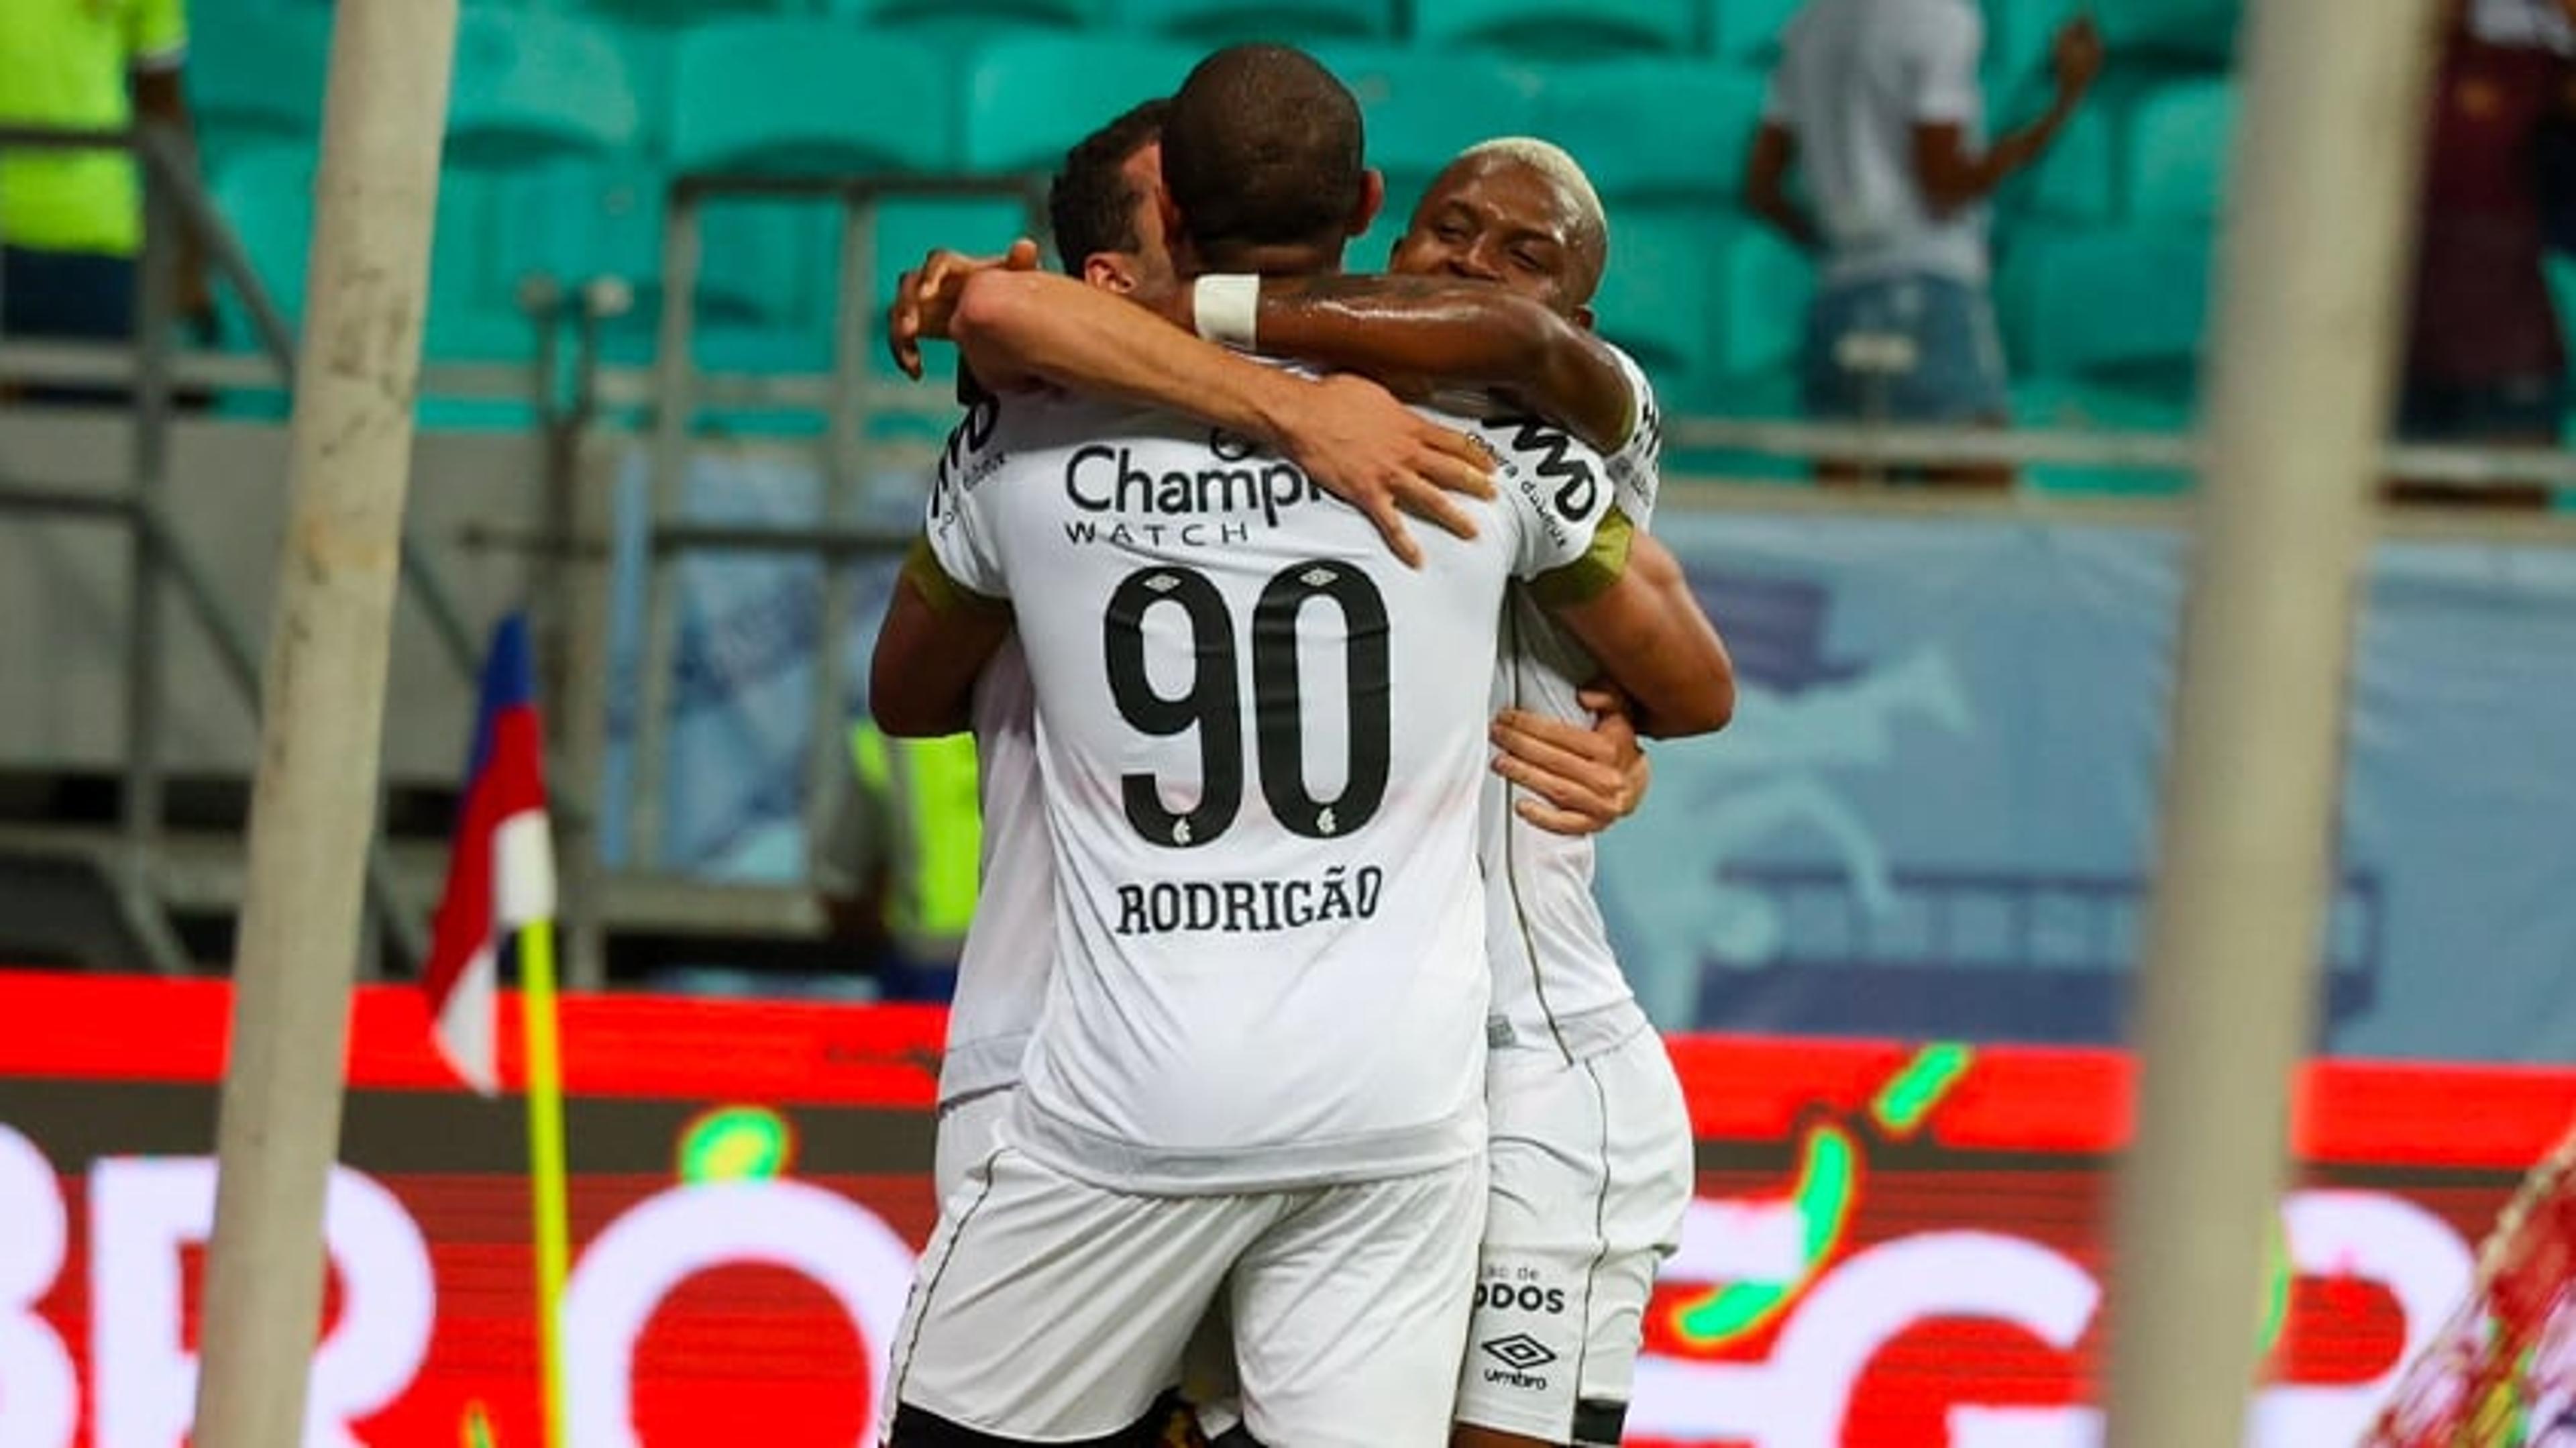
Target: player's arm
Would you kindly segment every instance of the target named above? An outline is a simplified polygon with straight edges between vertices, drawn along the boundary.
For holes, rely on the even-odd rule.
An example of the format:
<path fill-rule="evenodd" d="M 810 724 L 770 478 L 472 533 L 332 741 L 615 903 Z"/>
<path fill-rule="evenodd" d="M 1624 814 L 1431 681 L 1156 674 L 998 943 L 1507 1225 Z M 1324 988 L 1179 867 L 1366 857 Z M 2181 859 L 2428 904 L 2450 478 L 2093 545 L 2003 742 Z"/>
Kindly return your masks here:
<path fill-rule="evenodd" d="M 926 539 L 916 542 L 904 565 L 877 640 L 871 664 L 870 708 L 880 730 L 892 737 L 935 737 L 963 732 L 970 727 L 972 698 L 978 676 L 1012 630 L 1012 614 L 1007 602 L 978 594 L 952 579 L 941 566 Z"/>
<path fill-rule="evenodd" d="M 1252 336 L 1242 339 L 1251 349 L 1382 378 L 1508 390 L 1524 404 L 1605 453 L 1624 447 L 1638 418 L 1638 402 L 1628 375 L 1597 336 L 1542 304 L 1489 282 L 1463 278 L 1335 275 L 1261 278 Z M 1196 295 L 1182 299 L 1191 325 L 1201 325 Z"/>
<path fill-rule="evenodd" d="M 1655 539 L 1636 531 L 1615 508 L 1600 525 L 1591 550 L 1583 557 L 1532 582 L 1532 596 L 1592 654 L 1615 683 L 1636 702 L 1635 728 L 1648 737 L 1672 738 L 1714 732 L 1731 721 L 1736 693 L 1731 659 L 1721 638 L 1691 591 L 1677 559 Z"/>
<path fill-rule="evenodd" d="M 1399 558 L 1418 566 L 1421 554 L 1401 518 L 1407 512 L 1463 537 L 1473 537 L 1476 525 L 1448 494 L 1493 495 L 1485 457 L 1472 441 L 1413 413 L 1377 384 L 1350 375 L 1313 380 L 1259 364 L 1179 329 L 1144 309 L 1082 282 L 1041 272 L 988 268 L 965 276 L 945 323 L 968 368 L 988 386 L 1005 389 L 1041 383 L 1191 415 L 1278 449 L 1328 490 L 1368 514 Z"/>

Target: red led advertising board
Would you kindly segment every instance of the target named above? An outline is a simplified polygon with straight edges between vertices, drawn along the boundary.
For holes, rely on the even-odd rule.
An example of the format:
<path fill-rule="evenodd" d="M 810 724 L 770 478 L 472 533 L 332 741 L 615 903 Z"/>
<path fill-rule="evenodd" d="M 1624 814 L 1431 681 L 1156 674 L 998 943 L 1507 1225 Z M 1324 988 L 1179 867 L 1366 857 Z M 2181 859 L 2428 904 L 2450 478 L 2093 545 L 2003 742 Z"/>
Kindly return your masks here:
<path fill-rule="evenodd" d="M 2090 1377 L 2099 1343 L 2109 1155 L 2125 1137 L 2126 1065 L 2111 1052 L 1696 1037 L 1674 1042 L 1700 1141 L 1700 1193 L 1651 1315 L 1629 1441 L 1714 1448 L 2074 1448 L 2099 1438 Z M 566 1311 L 576 1440 L 586 1447 L 721 1445 L 834 1448 L 867 1441 L 882 1354 L 934 1211 L 926 1173 L 940 1018 L 936 1011 L 610 997 L 565 1004 L 575 1262 Z M 193 1392 L 197 1280 L 213 1204 L 211 1141 L 229 995 L 222 983 L 0 974 L 0 1446 L 179 1448 Z M 345 1135 L 327 1217 L 332 1268 L 307 1443 L 384 1445 L 537 1444 L 523 1120 L 515 1097 L 485 1102 L 451 1086 L 428 1046 L 425 1013 L 413 991 L 362 990 L 355 1011 Z M 2463 1295 L 2474 1245 L 2517 1180 L 2576 1112 L 2576 1072 L 2318 1064 L 2301 1083 L 2299 1186 L 2285 1204 L 2263 1312 L 2271 1371 L 2256 1409 L 2262 1442 L 2284 1448 L 2351 1443 L 2402 1361 Z"/>

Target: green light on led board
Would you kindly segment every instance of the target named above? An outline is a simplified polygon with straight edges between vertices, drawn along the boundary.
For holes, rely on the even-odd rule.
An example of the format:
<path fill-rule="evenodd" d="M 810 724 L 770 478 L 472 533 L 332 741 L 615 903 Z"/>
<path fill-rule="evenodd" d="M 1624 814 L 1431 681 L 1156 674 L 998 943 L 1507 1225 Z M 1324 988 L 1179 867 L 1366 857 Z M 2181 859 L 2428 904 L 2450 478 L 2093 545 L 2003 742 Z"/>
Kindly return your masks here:
<path fill-rule="evenodd" d="M 1858 1198 L 1861 1163 L 1860 1146 L 1845 1128 L 1823 1123 L 1810 1129 L 1805 1139 L 1802 1166 L 1790 1197 L 1802 1224 L 1802 1266 L 1797 1280 L 1789 1282 L 1740 1282 L 1727 1284 L 1680 1310 L 1675 1324 L 1682 1338 L 1702 1348 L 1724 1343 L 1748 1334 L 1780 1316 L 1841 1246 Z"/>
<path fill-rule="evenodd" d="M 1885 1131 L 1902 1138 L 1916 1132 L 1974 1063 L 1973 1048 L 1960 1043 L 1938 1042 L 1922 1046 L 1902 1069 L 1883 1086 L 1872 1106 L 1873 1115 Z"/>
<path fill-rule="evenodd" d="M 678 1151 L 678 1175 L 683 1182 L 692 1185 L 765 1180 L 784 1175 L 792 1162 L 796 1145 L 793 1127 L 776 1111 L 756 1106 L 729 1106 L 709 1111 L 692 1120 L 682 1133 Z"/>

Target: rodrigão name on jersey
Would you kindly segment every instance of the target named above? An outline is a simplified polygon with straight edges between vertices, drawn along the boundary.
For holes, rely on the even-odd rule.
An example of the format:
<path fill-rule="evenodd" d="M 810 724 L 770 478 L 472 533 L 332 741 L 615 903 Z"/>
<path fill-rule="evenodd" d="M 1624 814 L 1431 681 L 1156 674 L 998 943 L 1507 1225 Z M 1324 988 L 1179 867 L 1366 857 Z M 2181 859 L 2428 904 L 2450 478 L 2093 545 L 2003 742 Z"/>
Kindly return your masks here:
<path fill-rule="evenodd" d="M 1382 898 L 1384 873 L 1378 866 L 1332 866 L 1318 879 L 1289 879 L 1129 883 L 1116 887 L 1120 906 L 1117 933 L 1126 936 L 1195 932 L 1240 933 L 1294 930 L 1317 924 L 1374 919 Z"/>

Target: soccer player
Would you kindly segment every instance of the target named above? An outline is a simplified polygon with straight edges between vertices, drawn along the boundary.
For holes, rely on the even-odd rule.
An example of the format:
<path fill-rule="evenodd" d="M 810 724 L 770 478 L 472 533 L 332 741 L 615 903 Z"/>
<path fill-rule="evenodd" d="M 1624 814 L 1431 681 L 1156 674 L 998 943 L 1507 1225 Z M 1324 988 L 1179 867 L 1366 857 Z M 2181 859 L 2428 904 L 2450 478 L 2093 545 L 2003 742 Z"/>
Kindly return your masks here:
<path fill-rule="evenodd" d="M 1496 971 L 1489 1084 L 1492 1188 L 1471 1342 L 1457 1408 L 1460 1444 L 1614 1444 L 1619 1441 L 1656 1264 L 1673 1249 L 1691 1190 L 1691 1138 L 1678 1084 L 1614 957 L 1590 886 L 1594 854 L 1587 838 L 1558 838 L 1532 826 L 1551 817 L 1549 805 L 1523 798 L 1507 814 L 1496 790 L 1484 813 L 1489 951 Z M 1546 143 L 1514 137 L 1470 148 L 1431 184 L 1394 252 L 1395 278 L 1281 277 L 1262 283 L 1254 344 L 1376 373 L 1511 387 L 1606 451 L 1622 511 L 1642 526 L 1655 505 L 1660 430 L 1649 383 L 1632 361 L 1588 332 L 1590 300 L 1606 265 L 1607 224 L 1593 187 L 1570 156 Z M 962 323 L 972 342 L 1073 386 L 1154 391 L 1157 377 L 1189 378 L 1208 366 L 1210 348 L 1132 309 L 1101 305 L 1053 279 L 995 276 Z M 1525 596 L 1515 602 L 1496 692 L 1506 712 L 1496 738 L 1521 742 L 1520 729 L 1588 719 L 1589 659 Z M 921 274 L 934 293 L 992 267 L 935 254 Z M 1164 388 L 1155 400 L 1191 411 L 1186 385 Z M 1571 753 L 1553 762 L 1574 771 L 1593 763 Z"/>
<path fill-rule="evenodd" d="M 934 1182 L 943 1203 L 994 1144 L 1042 998 L 1053 947 L 1053 876 L 1038 792 L 1033 698 L 1016 640 L 1004 643 L 979 679 L 967 714 L 953 722 L 977 734 L 985 883 L 961 955 L 940 1080 Z M 1482 455 L 1464 469 L 1452 465 L 1454 435 L 1363 389 L 1328 389 L 1193 341 L 1204 352 L 1191 375 L 1221 383 L 1194 391 L 1203 409 L 1222 410 L 1221 398 L 1262 398 L 1267 413 L 1240 406 L 1211 419 L 1278 446 L 1329 491 L 1367 509 L 1393 542 L 1403 538 L 1397 503 L 1425 515 L 1454 514 L 1445 490 L 1477 490 L 1484 478 Z M 1173 290 L 1161 223 L 1160 130 L 1169 102 L 1155 100 L 1116 117 L 1074 148 L 1050 191 L 1051 225 L 1061 262 L 1088 286 L 1116 294 Z M 1525 720 L 1506 731 L 1498 767 L 1541 794 L 1550 828 L 1595 832 L 1634 809 L 1645 788 L 1645 762 L 1622 718 L 1612 715 L 1601 730 Z M 921 299 L 908 284 L 895 312 L 916 336 L 926 317 Z M 931 298 L 933 328 L 944 336 L 950 298 Z"/>
<path fill-rule="evenodd" d="M 895 1443 L 1125 1441 L 1221 1286 L 1235 1317 L 1249 1426 L 1268 1443 L 1432 1445 L 1446 1437 L 1450 1373 L 1462 1348 L 1482 1190 L 1481 1052 L 1488 988 L 1472 842 L 1482 705 L 1506 574 L 1540 577 L 1557 611 L 1646 706 L 1679 728 L 1714 727 L 1732 706 L 1722 653 L 1703 618 L 1677 618 L 1624 565 L 1624 537 L 1594 454 L 1533 422 L 1477 428 L 1504 476 L 1500 499 L 1473 510 L 1478 539 L 1426 538 L 1418 570 L 1386 561 L 1366 519 L 1328 500 L 1296 469 L 1223 432 L 1096 404 L 1008 395 L 976 404 L 943 466 L 930 535 L 938 566 L 909 569 L 877 652 L 879 722 L 896 732 L 946 721 L 1010 620 L 982 599 L 1012 594 L 1037 693 L 1058 887 L 1058 956 L 1009 1127 L 933 1244 L 898 1355 Z M 1164 170 L 1194 263 L 1291 272 L 1328 269 L 1377 202 L 1349 93 L 1295 51 L 1255 46 L 1221 52 L 1192 73 L 1166 130 Z M 977 375 L 1005 386 L 1025 379 L 968 348 Z"/>

